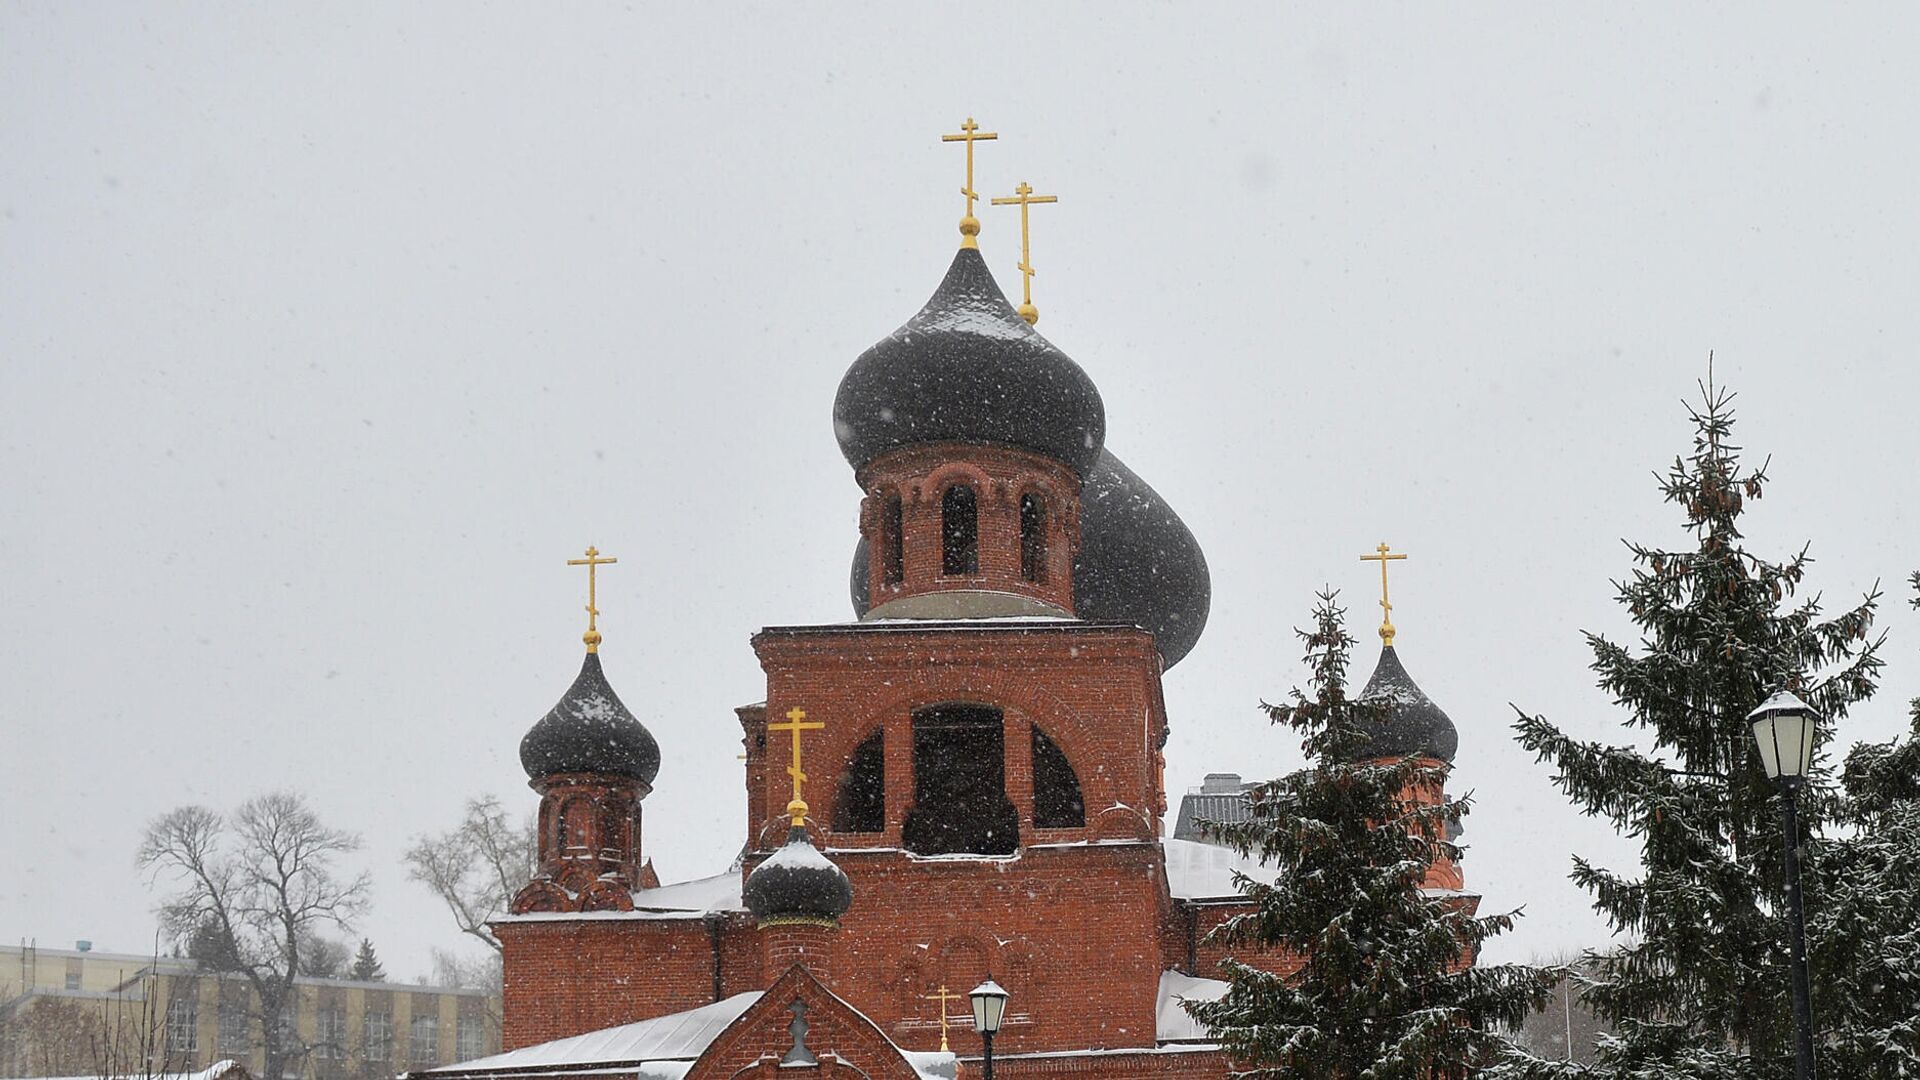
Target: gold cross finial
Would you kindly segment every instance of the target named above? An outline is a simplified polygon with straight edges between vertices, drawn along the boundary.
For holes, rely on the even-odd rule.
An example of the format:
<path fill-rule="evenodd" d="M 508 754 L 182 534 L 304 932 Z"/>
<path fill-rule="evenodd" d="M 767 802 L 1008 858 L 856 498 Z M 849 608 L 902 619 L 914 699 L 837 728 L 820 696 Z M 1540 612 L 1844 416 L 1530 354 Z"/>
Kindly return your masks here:
<path fill-rule="evenodd" d="M 949 1016 L 947 1010 L 948 1002 L 963 999 L 964 995 L 950 992 L 943 982 L 936 993 L 922 995 L 926 999 L 940 1001 L 940 1027 L 941 1035 L 940 1052 L 950 1052 L 948 1037 Z"/>
<path fill-rule="evenodd" d="M 1021 214 L 1021 245 L 1022 255 L 1019 267 L 1023 275 L 1023 302 L 1016 310 L 1029 325 L 1037 324 L 1038 312 L 1032 302 L 1031 291 L 1031 280 L 1035 273 L 1030 259 L 1030 246 L 1029 207 L 1034 204 L 1057 203 L 1057 196 L 1032 194 L 1033 190 L 1027 182 L 1023 181 L 1016 187 L 1016 196 L 991 199 L 993 205 L 1019 205 Z"/>
<path fill-rule="evenodd" d="M 788 731 L 792 733 L 792 762 L 787 771 L 793 782 L 793 796 L 787 808 L 793 825 L 797 827 L 802 826 L 809 809 L 803 798 L 803 786 L 807 778 L 802 768 L 802 750 L 801 735 L 803 731 L 824 729 L 825 724 L 821 722 L 806 722 L 806 712 L 796 706 L 786 713 L 787 723 L 768 724 L 768 730 L 773 732 Z"/>
<path fill-rule="evenodd" d="M 966 179 L 961 191 L 966 200 L 966 211 L 960 223 L 962 238 L 961 248 L 978 248 L 976 237 L 980 230 L 980 223 L 974 215 L 974 203 L 978 196 L 974 189 L 974 142 L 997 140 L 997 133 L 979 131 L 979 126 L 971 116 L 962 125 L 960 134 L 942 134 L 942 142 L 964 142 L 966 146 Z"/>
<path fill-rule="evenodd" d="M 597 628 L 597 566 L 617 563 L 617 558 L 611 557 L 601 558 L 596 547 L 590 546 L 585 551 L 585 558 L 567 560 L 570 566 L 587 566 L 589 575 L 589 601 L 586 607 L 589 617 L 589 627 L 583 637 L 588 653 L 596 653 L 602 637 Z"/>
<path fill-rule="evenodd" d="M 1379 602 L 1383 611 L 1383 620 L 1379 630 L 1384 646 L 1392 647 L 1396 632 L 1390 617 L 1392 606 L 1389 599 L 1388 588 L 1388 561 L 1405 560 L 1408 556 L 1403 553 L 1389 554 L 1390 547 L 1383 541 L 1378 547 L 1375 554 L 1361 556 L 1361 561 L 1376 561 L 1380 563 L 1382 582 L 1382 595 Z"/>

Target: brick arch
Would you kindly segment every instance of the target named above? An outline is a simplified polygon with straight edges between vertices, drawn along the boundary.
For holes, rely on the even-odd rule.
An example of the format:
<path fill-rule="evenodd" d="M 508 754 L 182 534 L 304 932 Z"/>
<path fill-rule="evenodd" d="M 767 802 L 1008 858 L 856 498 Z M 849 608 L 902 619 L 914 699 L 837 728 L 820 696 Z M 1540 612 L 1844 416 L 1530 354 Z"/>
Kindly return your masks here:
<path fill-rule="evenodd" d="M 931 471 L 915 485 L 918 493 L 925 497 L 936 498 L 943 496 L 946 488 L 963 481 L 973 489 L 976 497 L 984 502 L 993 493 L 993 482 L 986 471 L 969 462 L 949 461 Z"/>

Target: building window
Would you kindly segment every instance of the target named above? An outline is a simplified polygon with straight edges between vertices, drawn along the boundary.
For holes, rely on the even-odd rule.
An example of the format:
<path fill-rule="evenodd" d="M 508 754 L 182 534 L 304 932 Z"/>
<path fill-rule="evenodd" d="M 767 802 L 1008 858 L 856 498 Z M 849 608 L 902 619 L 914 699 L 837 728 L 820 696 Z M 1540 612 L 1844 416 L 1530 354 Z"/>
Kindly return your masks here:
<path fill-rule="evenodd" d="M 851 833 L 869 833 L 883 831 L 885 826 L 885 780 L 883 731 L 877 730 L 856 748 L 841 779 L 835 804 L 833 827 L 835 831 Z"/>
<path fill-rule="evenodd" d="M 363 1019 L 363 1056 L 370 1061 L 389 1061 L 393 1055 L 393 1026 L 391 1012 L 369 1008 Z"/>
<path fill-rule="evenodd" d="M 169 999 L 166 1017 L 168 1051 L 176 1053 L 191 1054 L 197 1052 L 197 1011 L 196 1002 L 189 991 L 176 994 Z"/>
<path fill-rule="evenodd" d="M 413 1016 L 410 1021 L 409 1044 L 409 1056 L 412 1063 L 419 1064 L 430 1064 L 436 1062 L 438 1051 L 438 1015 L 429 1014 Z"/>
<path fill-rule="evenodd" d="M 333 1005 L 317 1009 L 316 1016 L 314 1056 L 320 1059 L 341 1059 L 346 1057 L 347 1041 L 347 1015 L 344 1007 Z"/>
<path fill-rule="evenodd" d="M 978 521 L 976 496 L 972 488 L 962 484 L 957 484 L 945 490 L 942 499 L 943 574 L 950 576 L 978 574 Z"/>
<path fill-rule="evenodd" d="M 1034 785 L 1034 825 L 1038 828 L 1081 828 L 1085 825 L 1084 805 L 1080 785 L 1075 772 L 1059 746 L 1036 725 L 1032 729 L 1032 754 Z"/>
<path fill-rule="evenodd" d="M 917 710 L 913 716 L 914 806 L 903 823 L 903 844 L 916 854 L 1012 854 L 1018 846 L 1018 816 L 1004 789 L 1003 717 L 1000 709 L 972 703 L 946 703 Z"/>
<path fill-rule="evenodd" d="M 885 500 L 882 518 L 882 537 L 881 550 L 883 583 L 896 584 L 904 580 L 904 548 L 902 500 L 898 494 L 889 494 Z"/>
<path fill-rule="evenodd" d="M 248 1036 L 248 1016 L 242 1008 L 235 1004 L 223 1003 L 220 1008 L 218 1018 L 218 1052 L 223 1055 L 245 1055 L 252 1050 Z"/>
<path fill-rule="evenodd" d="M 77 991 L 81 989 L 82 981 L 82 973 L 79 971 L 68 971 L 65 975 L 65 989 L 71 991 Z"/>
<path fill-rule="evenodd" d="M 462 1015 L 458 1018 L 456 1038 L 457 1043 L 456 1050 L 458 1060 L 465 1061 L 483 1056 L 487 1053 L 486 1040 L 486 1022 L 482 1017 L 471 1015 Z"/>
<path fill-rule="evenodd" d="M 1047 510 L 1043 498 L 1037 494 L 1029 493 L 1022 496 L 1020 506 L 1020 541 L 1022 577 L 1029 582 L 1044 583 L 1047 579 Z"/>

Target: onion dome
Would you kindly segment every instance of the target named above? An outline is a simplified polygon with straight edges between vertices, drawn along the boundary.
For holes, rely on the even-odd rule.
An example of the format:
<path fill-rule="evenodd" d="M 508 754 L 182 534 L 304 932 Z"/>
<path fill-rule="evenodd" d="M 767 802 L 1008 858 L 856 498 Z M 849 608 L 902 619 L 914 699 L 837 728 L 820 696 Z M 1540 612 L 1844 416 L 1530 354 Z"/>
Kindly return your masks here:
<path fill-rule="evenodd" d="M 522 737 L 520 756 L 523 767 L 532 780 L 565 773 L 590 773 L 627 777 L 650 786 L 658 773 L 661 753 L 653 736 L 627 709 L 606 680 L 597 652 L 588 652 L 579 675 L 561 700 Z"/>
<path fill-rule="evenodd" d="M 1210 608 L 1211 587 L 1208 565 L 1193 534 L 1156 491 L 1111 453 L 1103 451 L 1095 468 L 1084 478 L 1082 491 L 1081 546 L 1074 565 L 1075 613 L 1086 620 L 1128 622 L 1152 632 L 1167 668 L 1175 664 L 1193 648 L 1204 629 Z"/>
<path fill-rule="evenodd" d="M 1104 405 L 1092 381 L 1078 365 L 1025 322 L 1002 293 L 977 249 L 961 248 L 936 292 L 913 318 L 857 358 L 839 385 L 833 410 L 835 431 L 843 454 L 857 471 L 887 451 L 913 445 L 954 442 L 1008 446 L 1064 462 L 1084 478 L 1098 460 L 1105 433 Z"/>
<path fill-rule="evenodd" d="M 1357 700 L 1390 706 L 1390 714 L 1368 749 L 1368 757 L 1396 758 L 1418 753 L 1451 763 L 1457 750 L 1458 734 L 1453 722 L 1414 682 L 1401 663 L 1393 645 L 1383 646 L 1380 662 Z"/>
<path fill-rule="evenodd" d="M 851 907 L 852 889 L 846 874 L 815 847 L 804 826 L 793 825 L 784 845 L 757 866 L 745 879 L 742 897 L 746 906 L 763 925 L 770 922 L 801 922 L 834 923 Z"/>

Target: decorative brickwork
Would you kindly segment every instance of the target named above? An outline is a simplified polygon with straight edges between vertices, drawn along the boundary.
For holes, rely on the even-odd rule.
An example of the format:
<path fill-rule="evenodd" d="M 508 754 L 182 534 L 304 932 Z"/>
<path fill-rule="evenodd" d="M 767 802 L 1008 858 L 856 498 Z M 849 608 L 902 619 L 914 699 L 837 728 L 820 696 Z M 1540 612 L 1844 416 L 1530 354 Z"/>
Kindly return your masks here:
<path fill-rule="evenodd" d="M 538 824 L 538 875 L 512 899 L 512 914 L 569 912 L 631 911 L 633 889 L 658 885 L 650 865 L 641 863 L 641 801 L 650 790 L 644 783 L 622 777 L 575 773 L 538 778 L 530 784 L 541 796 Z"/>

